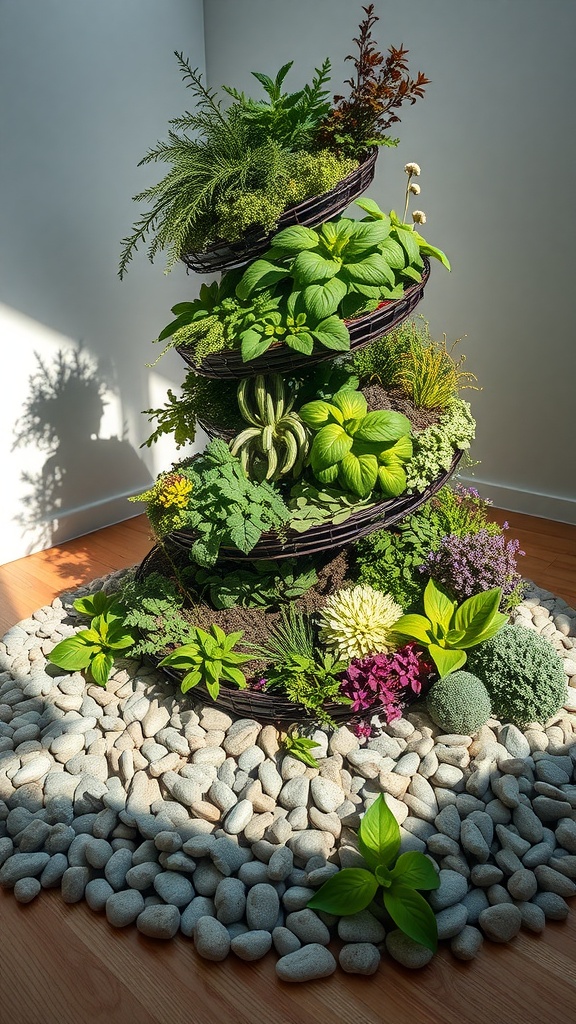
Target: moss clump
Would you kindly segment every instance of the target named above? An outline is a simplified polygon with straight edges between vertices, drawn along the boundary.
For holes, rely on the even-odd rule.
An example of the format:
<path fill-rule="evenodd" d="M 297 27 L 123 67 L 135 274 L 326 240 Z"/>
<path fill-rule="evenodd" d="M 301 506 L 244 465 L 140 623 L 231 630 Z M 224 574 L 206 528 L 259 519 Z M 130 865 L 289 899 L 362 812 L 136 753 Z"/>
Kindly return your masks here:
<path fill-rule="evenodd" d="M 427 698 L 427 708 L 432 720 L 446 732 L 464 735 L 472 735 L 482 727 L 491 715 L 491 704 L 490 697 L 486 688 L 479 678 L 466 671 L 458 670 L 438 680 L 432 687 Z"/>
<path fill-rule="evenodd" d="M 514 625 L 506 625 L 494 637 L 468 652 L 468 666 L 484 683 L 491 698 L 493 713 L 502 720 L 509 721 L 523 728 L 531 722 L 545 722 L 561 708 L 566 698 L 567 686 L 562 660 L 548 640 L 528 628 Z"/>

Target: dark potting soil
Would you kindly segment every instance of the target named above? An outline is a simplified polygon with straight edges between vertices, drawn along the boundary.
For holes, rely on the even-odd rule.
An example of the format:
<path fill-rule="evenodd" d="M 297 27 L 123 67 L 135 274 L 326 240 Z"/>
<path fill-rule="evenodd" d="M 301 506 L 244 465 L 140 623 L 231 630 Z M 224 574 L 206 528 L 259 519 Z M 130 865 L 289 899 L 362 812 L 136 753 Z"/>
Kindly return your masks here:
<path fill-rule="evenodd" d="M 368 404 L 369 411 L 391 410 L 399 412 L 406 416 L 416 431 L 423 430 L 438 423 L 444 410 L 440 409 L 426 409 L 418 408 L 408 396 L 399 388 L 385 389 L 377 383 L 365 385 L 361 390 Z"/>

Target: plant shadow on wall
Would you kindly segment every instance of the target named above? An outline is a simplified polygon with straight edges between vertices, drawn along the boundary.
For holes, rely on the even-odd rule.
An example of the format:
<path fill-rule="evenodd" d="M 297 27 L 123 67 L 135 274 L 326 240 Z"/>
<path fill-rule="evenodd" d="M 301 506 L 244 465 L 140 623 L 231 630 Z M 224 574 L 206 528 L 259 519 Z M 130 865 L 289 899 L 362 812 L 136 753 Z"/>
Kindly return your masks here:
<path fill-rule="evenodd" d="M 29 491 L 22 501 L 23 507 L 15 519 L 30 538 L 27 554 L 38 544 L 55 545 L 93 530 L 107 522 L 117 522 L 133 514 L 126 497 L 153 481 L 147 468 L 127 439 L 125 428 L 122 437 L 100 437 L 107 393 L 115 389 L 111 374 L 107 374 L 81 348 L 72 352 L 58 351 L 51 365 L 35 352 L 36 368 L 29 379 L 29 394 L 23 404 L 22 415 L 15 426 L 12 450 L 31 446 L 48 454 L 40 472 L 23 471 L 20 478 Z M 73 566 L 62 563 L 57 568 L 65 576 Z"/>

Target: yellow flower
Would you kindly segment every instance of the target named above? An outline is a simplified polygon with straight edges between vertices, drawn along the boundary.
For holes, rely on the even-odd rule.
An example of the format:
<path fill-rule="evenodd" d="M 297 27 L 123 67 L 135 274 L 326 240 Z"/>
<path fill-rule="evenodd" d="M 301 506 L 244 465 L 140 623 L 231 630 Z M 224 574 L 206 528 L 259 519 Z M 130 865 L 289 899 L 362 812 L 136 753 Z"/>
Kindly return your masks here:
<path fill-rule="evenodd" d="M 390 595 L 377 591 L 365 583 L 354 588 L 341 590 L 330 596 L 319 617 L 320 631 L 320 640 L 340 658 L 364 657 L 370 654 L 384 652 L 393 648 L 394 644 L 390 635 L 394 624 L 402 614 L 402 609 Z"/>
<path fill-rule="evenodd" d="M 414 223 L 419 224 L 426 224 L 426 216 L 424 212 L 416 210 L 417 211 L 413 211 L 412 216 Z"/>
<path fill-rule="evenodd" d="M 188 498 L 192 491 L 193 487 L 192 483 L 183 475 L 179 474 L 170 474 L 158 482 L 157 487 L 157 502 L 167 508 L 173 507 L 182 508 L 186 508 L 188 503 Z"/>
<path fill-rule="evenodd" d="M 417 176 L 421 174 L 421 170 L 420 166 L 414 162 L 410 162 L 406 164 L 404 169 L 407 174 Z"/>

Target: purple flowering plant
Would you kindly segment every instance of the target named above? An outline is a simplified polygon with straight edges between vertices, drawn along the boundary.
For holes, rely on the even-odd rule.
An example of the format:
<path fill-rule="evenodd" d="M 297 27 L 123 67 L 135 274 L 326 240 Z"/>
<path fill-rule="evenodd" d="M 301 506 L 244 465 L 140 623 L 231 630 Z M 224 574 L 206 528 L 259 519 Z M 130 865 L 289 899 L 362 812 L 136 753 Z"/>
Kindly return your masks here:
<path fill-rule="evenodd" d="M 434 670 L 432 664 L 427 661 L 415 643 L 410 642 L 394 652 L 374 654 L 360 659 L 354 658 L 343 676 L 341 687 L 345 696 L 352 700 L 351 710 L 356 713 L 370 708 L 377 703 L 384 703 L 386 721 L 390 722 L 401 717 L 406 706 L 420 694 L 430 681 Z"/>
<path fill-rule="evenodd" d="M 517 605 L 522 598 L 525 585 L 517 567 L 517 556 L 526 554 L 520 550 L 520 542 L 516 539 L 507 541 L 503 533 L 495 534 L 486 529 L 460 536 L 451 534 L 442 538 L 437 550 L 430 552 L 419 570 L 425 577 L 432 578 L 449 592 L 460 603 L 470 597 L 498 587 L 502 589 L 501 608 L 508 611 Z M 508 529 L 508 523 L 503 523 L 503 530 Z"/>

